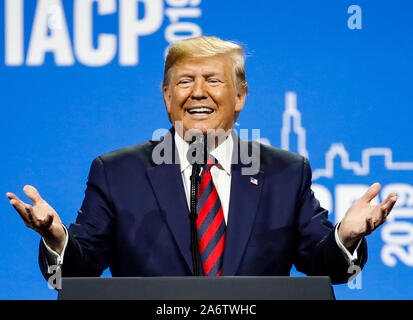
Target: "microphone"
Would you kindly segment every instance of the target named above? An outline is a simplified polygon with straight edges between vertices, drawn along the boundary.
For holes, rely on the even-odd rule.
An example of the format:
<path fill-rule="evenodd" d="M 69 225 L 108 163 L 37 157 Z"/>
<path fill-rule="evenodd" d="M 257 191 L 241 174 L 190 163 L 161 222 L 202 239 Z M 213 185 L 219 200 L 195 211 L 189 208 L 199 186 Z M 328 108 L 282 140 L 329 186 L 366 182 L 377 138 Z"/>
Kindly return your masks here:
<path fill-rule="evenodd" d="M 193 135 L 189 146 L 187 154 L 187 158 L 188 162 L 192 165 L 205 165 L 207 162 L 208 158 L 208 154 L 207 139 L 205 135 L 201 133 Z"/>

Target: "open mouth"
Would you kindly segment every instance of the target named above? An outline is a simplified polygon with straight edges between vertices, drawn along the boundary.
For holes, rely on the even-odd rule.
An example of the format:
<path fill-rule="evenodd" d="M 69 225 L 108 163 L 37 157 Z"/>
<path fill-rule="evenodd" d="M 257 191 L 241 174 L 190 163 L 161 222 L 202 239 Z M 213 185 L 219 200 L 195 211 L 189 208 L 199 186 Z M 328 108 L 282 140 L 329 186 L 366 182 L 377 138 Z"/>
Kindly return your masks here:
<path fill-rule="evenodd" d="M 192 115 L 208 115 L 213 113 L 214 111 L 214 109 L 207 107 L 197 107 L 189 109 L 188 109 L 185 111 Z"/>

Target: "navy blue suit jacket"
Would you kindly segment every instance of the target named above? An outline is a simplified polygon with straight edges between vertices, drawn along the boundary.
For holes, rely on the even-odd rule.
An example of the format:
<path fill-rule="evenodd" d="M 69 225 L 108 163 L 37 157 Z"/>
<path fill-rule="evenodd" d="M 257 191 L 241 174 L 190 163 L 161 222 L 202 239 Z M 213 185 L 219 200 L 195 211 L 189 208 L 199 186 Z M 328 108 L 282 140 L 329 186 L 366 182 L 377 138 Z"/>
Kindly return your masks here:
<path fill-rule="evenodd" d="M 160 141 L 149 141 L 138 145 L 121 149 L 98 157 L 92 163 L 83 202 L 75 223 L 70 225 L 68 244 L 65 252 L 62 273 L 64 277 L 99 276 L 108 266 L 113 276 L 192 276 L 189 211 L 182 181 L 179 164 L 155 164 L 152 160 L 152 150 Z M 333 283 L 343 283 L 349 279 L 348 264 L 335 240 L 334 227 L 328 219 L 328 212 L 322 208 L 311 190 L 311 169 L 307 160 L 302 156 L 279 149 L 255 143 L 240 140 L 238 145 L 247 143 L 250 148 L 260 148 L 260 172 L 252 177 L 258 180 L 258 185 L 251 183 L 250 176 L 241 174 L 242 164 L 233 164 L 230 200 L 222 276 L 288 276 L 293 263 L 298 270 L 308 275 L 329 275 Z M 41 271 L 47 277 L 46 249 L 41 241 L 39 259 Z M 359 259 L 358 263 L 362 268 L 367 258 L 367 246 L 364 239 L 358 253 Z"/>

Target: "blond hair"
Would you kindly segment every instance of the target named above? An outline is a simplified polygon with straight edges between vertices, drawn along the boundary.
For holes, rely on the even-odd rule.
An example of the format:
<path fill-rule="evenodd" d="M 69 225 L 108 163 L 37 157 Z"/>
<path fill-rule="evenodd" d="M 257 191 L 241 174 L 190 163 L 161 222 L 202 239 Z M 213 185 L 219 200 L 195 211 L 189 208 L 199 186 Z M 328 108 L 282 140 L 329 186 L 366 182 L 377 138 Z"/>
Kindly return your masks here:
<path fill-rule="evenodd" d="M 170 72 L 173 66 L 184 60 L 197 58 L 212 57 L 218 55 L 226 55 L 232 60 L 233 68 L 233 77 L 235 82 L 234 84 L 238 91 L 238 92 L 243 94 L 248 92 L 248 87 L 245 74 L 245 66 L 244 49 L 239 45 L 231 41 L 225 41 L 219 38 L 210 36 L 200 36 L 202 37 L 189 38 L 175 43 L 169 48 L 165 63 L 164 72 L 164 77 L 162 85 L 163 89 L 169 85 L 170 76 Z"/>

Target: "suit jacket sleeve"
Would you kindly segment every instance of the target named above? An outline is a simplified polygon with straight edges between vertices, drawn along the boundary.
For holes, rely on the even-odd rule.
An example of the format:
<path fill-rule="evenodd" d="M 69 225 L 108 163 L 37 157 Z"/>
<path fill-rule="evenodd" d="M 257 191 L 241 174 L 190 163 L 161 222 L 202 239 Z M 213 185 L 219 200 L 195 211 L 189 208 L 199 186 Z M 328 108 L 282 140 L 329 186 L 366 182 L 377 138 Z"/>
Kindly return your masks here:
<path fill-rule="evenodd" d="M 332 223 L 328 219 L 328 211 L 322 208 L 318 200 L 314 197 L 314 193 L 311 189 L 311 168 L 307 159 L 304 159 L 303 168 L 303 176 L 297 208 L 298 240 L 298 249 L 294 261 L 297 270 L 310 276 L 325 275 L 329 275 L 333 284 L 343 283 L 347 282 L 352 273 L 348 273 L 349 265 L 345 258 L 343 253 L 336 243 L 334 233 L 335 229 Z M 358 261 L 355 263 L 362 268 L 366 262 L 367 258 L 367 244 L 364 238 L 358 249 Z"/>
<path fill-rule="evenodd" d="M 75 223 L 72 224 L 68 230 L 68 243 L 65 251 L 62 269 L 62 277 L 100 276 L 105 269 L 109 266 L 112 259 L 114 238 L 114 227 L 115 211 L 111 200 L 109 188 L 107 184 L 104 166 L 102 160 L 98 157 L 92 163 L 89 174 L 84 200 L 80 209 Z M 46 279 L 50 276 L 47 271 L 48 264 L 45 245 L 40 240 L 39 259 L 39 266 Z"/>

